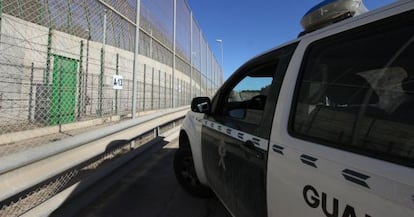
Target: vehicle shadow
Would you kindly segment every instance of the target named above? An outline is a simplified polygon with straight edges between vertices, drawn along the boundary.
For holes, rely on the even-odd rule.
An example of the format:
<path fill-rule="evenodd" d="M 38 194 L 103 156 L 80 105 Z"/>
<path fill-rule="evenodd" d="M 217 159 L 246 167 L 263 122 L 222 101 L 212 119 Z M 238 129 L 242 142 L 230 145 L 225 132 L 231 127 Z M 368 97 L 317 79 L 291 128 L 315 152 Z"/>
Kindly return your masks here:
<path fill-rule="evenodd" d="M 80 183 L 64 203 L 56 210 L 50 216 L 100 216 L 104 217 L 108 216 L 177 217 L 229 217 L 230 215 L 223 206 L 216 198 L 206 199 L 197 198 L 192 196 L 183 190 L 177 181 L 174 174 L 173 163 L 174 155 L 178 146 L 176 140 L 170 143 L 165 141 L 163 137 L 159 137 L 136 149 L 140 152 L 130 161 L 118 168 L 108 176 L 91 185 L 90 183 L 93 179 L 94 174 L 98 172 L 92 168 L 85 172 L 91 174 L 85 180 Z M 130 141 L 122 140 L 116 140 L 107 145 L 107 153 L 122 151 L 123 147 Z M 111 166 L 110 160 L 107 161 L 96 170 Z"/>

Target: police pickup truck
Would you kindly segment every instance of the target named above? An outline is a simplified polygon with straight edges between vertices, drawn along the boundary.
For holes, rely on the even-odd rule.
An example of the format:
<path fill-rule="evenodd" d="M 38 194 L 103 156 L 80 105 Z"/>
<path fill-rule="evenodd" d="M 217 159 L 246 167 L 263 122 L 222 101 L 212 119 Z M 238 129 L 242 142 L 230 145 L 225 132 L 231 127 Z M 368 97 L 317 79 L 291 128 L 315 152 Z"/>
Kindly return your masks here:
<path fill-rule="evenodd" d="M 177 179 L 184 189 L 196 196 L 217 196 L 233 216 L 242 217 L 414 217 L 414 0 L 401 0 L 379 9 L 364 13 L 365 9 L 361 0 L 327 0 L 316 6 L 305 15 L 301 22 L 305 30 L 298 38 L 255 57 L 240 67 L 221 87 L 213 98 L 199 97 L 193 99 L 190 111 L 186 117 L 180 133 L 179 148 L 175 154 L 174 167 Z"/>

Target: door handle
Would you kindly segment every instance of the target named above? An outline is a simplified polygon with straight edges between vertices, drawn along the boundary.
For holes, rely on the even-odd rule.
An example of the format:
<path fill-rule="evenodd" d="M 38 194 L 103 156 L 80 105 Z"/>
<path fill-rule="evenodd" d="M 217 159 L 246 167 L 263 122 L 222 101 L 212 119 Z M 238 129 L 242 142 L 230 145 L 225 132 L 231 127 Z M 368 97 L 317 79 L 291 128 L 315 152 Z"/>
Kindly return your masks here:
<path fill-rule="evenodd" d="M 246 141 L 243 145 L 245 147 L 250 150 L 255 150 L 255 144 L 250 140 Z"/>
<path fill-rule="evenodd" d="M 258 159 L 264 159 L 264 154 L 258 150 L 256 148 L 254 142 L 253 142 L 249 140 L 242 145 L 241 144 L 241 148 L 244 150 L 246 157 L 249 157 L 254 156 Z"/>

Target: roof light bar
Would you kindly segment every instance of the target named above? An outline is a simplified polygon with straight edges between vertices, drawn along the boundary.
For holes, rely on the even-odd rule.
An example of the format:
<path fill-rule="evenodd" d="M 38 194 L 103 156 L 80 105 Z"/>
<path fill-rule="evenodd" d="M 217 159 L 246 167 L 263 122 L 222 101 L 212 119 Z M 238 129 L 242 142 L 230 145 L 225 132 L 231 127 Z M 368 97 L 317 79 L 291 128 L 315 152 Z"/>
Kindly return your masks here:
<path fill-rule="evenodd" d="M 359 15 L 368 11 L 364 4 L 363 5 L 363 0 L 326 0 L 310 9 L 303 17 L 301 21 L 301 24 L 306 32 L 310 32 L 345 19 L 351 17 Z"/>

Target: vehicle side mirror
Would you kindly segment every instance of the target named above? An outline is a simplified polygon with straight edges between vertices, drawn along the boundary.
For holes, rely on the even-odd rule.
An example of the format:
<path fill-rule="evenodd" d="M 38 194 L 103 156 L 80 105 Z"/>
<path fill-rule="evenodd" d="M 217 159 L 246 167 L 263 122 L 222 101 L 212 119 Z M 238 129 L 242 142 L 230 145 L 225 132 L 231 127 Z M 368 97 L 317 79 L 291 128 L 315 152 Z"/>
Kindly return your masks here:
<path fill-rule="evenodd" d="M 209 113 L 211 108 L 211 102 L 210 98 L 206 97 L 197 97 L 193 99 L 191 105 L 191 109 L 193 112 L 200 113 Z"/>

